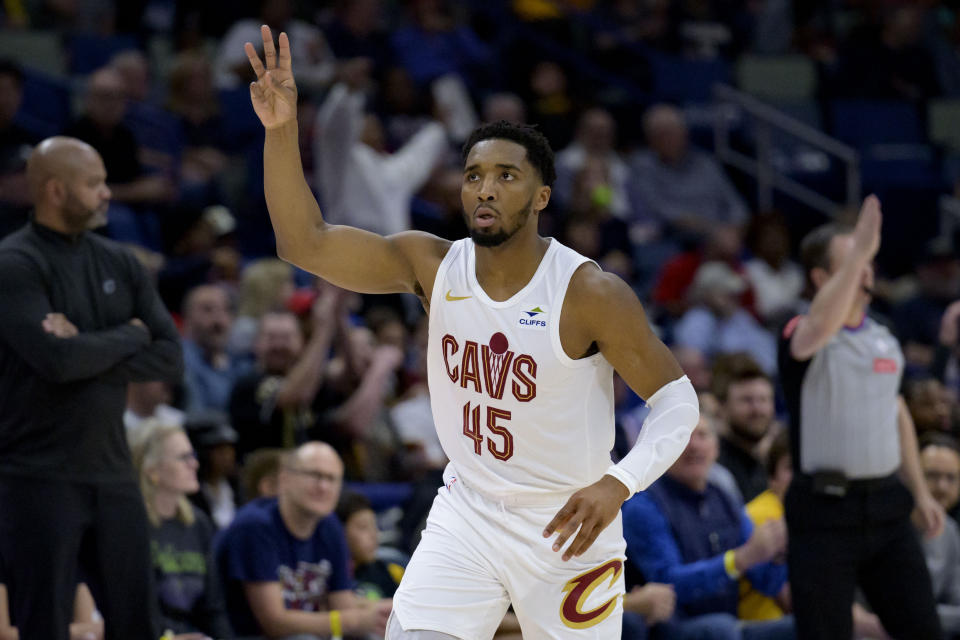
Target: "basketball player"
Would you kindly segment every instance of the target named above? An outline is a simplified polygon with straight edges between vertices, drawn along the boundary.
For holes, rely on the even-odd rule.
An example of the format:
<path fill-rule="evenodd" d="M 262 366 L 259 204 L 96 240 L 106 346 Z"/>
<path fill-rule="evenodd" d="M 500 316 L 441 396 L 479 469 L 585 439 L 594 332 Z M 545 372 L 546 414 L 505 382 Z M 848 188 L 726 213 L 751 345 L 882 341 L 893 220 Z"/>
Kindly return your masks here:
<path fill-rule="evenodd" d="M 250 85 L 253 105 L 265 128 L 265 194 L 281 257 L 343 288 L 365 293 L 416 293 L 429 313 L 428 371 L 435 425 L 450 462 L 420 543 L 397 592 L 387 635 L 391 640 L 488 640 L 511 602 L 526 638 L 620 638 L 624 546 L 619 508 L 628 497 L 652 483 L 682 452 L 699 417 L 696 393 L 667 348 L 653 335 L 639 301 L 622 279 L 600 271 L 596 264 L 537 232 L 538 214 L 547 206 L 555 176 L 552 153 L 544 136 L 528 127 L 500 123 L 479 127 L 465 144 L 462 201 L 471 237 L 453 243 L 422 232 L 406 232 L 386 237 L 325 222 L 303 176 L 297 141 L 296 92 L 287 37 L 280 33 L 278 55 L 269 28 L 262 27 L 265 66 L 249 42 L 245 48 L 258 80 Z M 614 432 L 612 375 L 614 368 L 652 407 L 635 448 L 617 466 L 610 463 Z"/>

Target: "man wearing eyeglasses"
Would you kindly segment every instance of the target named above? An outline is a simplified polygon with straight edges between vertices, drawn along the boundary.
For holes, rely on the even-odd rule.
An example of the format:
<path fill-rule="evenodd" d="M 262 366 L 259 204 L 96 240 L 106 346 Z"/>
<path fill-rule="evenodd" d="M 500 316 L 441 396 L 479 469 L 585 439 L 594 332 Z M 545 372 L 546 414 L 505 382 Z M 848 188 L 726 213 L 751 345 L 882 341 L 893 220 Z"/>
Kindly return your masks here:
<path fill-rule="evenodd" d="M 343 474 L 343 464 L 335 450 L 324 442 L 309 442 L 284 455 L 281 465 L 278 497 L 258 499 L 243 507 L 218 541 L 216 547 L 217 564 L 223 580 L 232 624 L 238 636 L 262 636 L 278 638 L 310 631 L 304 638 L 383 633 L 391 608 L 390 600 L 372 602 L 360 601 L 353 592 L 348 566 L 350 556 L 342 527 L 333 512 L 339 498 Z"/>
<path fill-rule="evenodd" d="M 947 637 L 956 637 L 960 632 L 960 530 L 955 520 L 946 517 L 944 530 L 939 536 L 921 540 L 926 563 L 931 576 L 933 591 L 942 628 Z M 948 514 L 955 509 L 960 499 L 960 444 L 951 436 L 940 433 L 927 433 L 920 440 L 920 460 L 926 484 L 932 495 Z"/>

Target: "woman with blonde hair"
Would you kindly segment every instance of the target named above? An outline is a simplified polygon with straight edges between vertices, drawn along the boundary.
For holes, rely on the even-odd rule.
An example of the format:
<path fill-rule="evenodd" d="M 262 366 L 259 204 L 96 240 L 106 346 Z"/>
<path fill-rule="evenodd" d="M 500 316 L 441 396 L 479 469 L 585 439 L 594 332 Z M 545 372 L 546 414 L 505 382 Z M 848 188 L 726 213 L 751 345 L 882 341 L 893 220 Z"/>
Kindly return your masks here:
<path fill-rule="evenodd" d="M 249 354 L 252 350 L 260 319 L 266 312 L 283 307 L 287 300 L 294 292 L 293 268 L 287 263 L 277 258 L 262 258 L 252 262 L 242 271 L 238 300 L 237 317 L 234 322 L 229 343 L 229 350 L 233 353 L 239 355 Z"/>
<path fill-rule="evenodd" d="M 186 496 L 199 490 L 197 457 L 183 427 L 149 419 L 133 437 L 131 448 L 150 524 L 151 552 L 164 628 L 175 634 L 203 633 L 216 638 L 232 637 L 224 606 L 224 601 L 212 557 L 212 542 L 215 530 L 207 516 L 192 507 Z"/>

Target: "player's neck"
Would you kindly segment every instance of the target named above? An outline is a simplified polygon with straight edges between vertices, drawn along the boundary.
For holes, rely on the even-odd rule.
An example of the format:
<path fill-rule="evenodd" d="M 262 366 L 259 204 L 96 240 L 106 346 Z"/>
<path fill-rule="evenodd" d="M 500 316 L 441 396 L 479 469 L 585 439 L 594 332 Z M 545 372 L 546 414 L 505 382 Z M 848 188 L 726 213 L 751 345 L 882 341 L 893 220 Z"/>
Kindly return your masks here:
<path fill-rule="evenodd" d="M 477 281 L 489 297 L 495 300 L 507 300 L 523 288 L 534 276 L 549 246 L 550 240 L 540 237 L 533 228 L 529 234 L 522 230 L 498 247 L 483 247 L 475 245 L 476 257 L 476 273 Z"/>

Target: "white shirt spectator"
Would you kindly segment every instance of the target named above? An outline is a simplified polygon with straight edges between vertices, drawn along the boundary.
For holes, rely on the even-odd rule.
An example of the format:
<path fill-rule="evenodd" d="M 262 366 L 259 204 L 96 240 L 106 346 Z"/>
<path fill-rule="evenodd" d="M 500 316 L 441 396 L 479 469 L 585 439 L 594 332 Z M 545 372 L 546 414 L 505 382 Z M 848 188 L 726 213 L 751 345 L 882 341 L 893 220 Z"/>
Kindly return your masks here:
<path fill-rule="evenodd" d="M 756 310 L 765 321 L 778 319 L 778 317 L 795 310 L 804 286 L 804 275 L 802 270 L 796 263 L 789 261 L 784 262 L 780 269 L 775 271 L 766 261 L 759 258 L 753 258 L 747 262 L 745 266 L 746 274 L 754 293 Z"/>
<path fill-rule="evenodd" d="M 428 123 L 394 154 L 380 153 L 360 141 L 364 116 L 364 96 L 342 84 L 336 84 L 318 113 L 315 130 L 316 184 L 320 190 L 325 220 L 333 224 L 344 224 L 387 235 L 410 229 L 410 200 L 428 179 L 435 165 L 447 147 L 445 128 L 435 122 Z"/>

